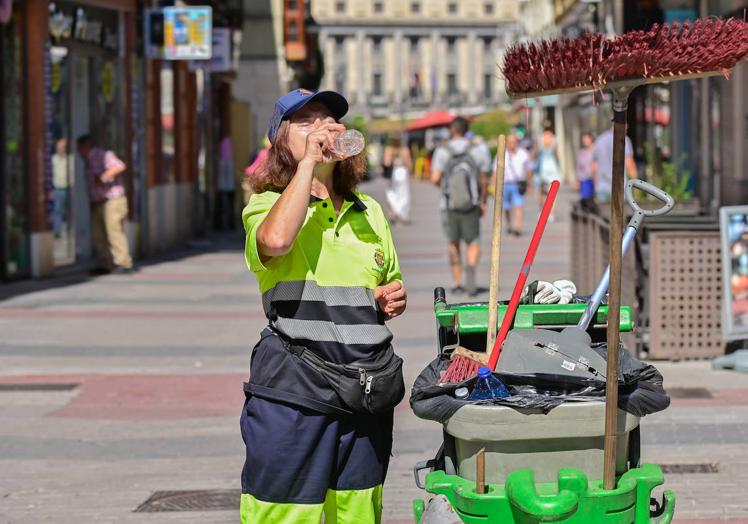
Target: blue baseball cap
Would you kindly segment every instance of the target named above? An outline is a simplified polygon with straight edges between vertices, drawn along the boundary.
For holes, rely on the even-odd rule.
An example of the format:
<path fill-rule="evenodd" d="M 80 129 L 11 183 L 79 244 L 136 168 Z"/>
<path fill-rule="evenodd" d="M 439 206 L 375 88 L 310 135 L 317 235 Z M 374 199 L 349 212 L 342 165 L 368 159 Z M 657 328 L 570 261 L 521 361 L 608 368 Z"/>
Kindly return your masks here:
<path fill-rule="evenodd" d="M 335 119 L 338 120 L 346 114 L 349 108 L 348 102 L 343 95 L 331 90 L 314 92 L 304 89 L 296 89 L 281 97 L 276 102 L 274 112 L 268 124 L 267 135 L 271 143 L 274 143 L 278 129 L 283 121 L 289 118 L 306 104 L 312 101 L 317 101 L 322 103 L 330 109 Z"/>

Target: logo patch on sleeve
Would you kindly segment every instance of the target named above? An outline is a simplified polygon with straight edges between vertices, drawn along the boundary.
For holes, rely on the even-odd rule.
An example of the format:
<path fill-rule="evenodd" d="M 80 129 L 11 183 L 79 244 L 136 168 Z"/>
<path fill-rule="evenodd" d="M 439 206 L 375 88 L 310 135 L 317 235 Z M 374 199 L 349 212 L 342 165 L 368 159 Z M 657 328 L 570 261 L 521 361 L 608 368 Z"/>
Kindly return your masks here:
<path fill-rule="evenodd" d="M 376 249 L 374 253 L 374 260 L 378 267 L 380 269 L 384 268 L 384 266 L 385 260 L 383 251 L 380 249 Z"/>

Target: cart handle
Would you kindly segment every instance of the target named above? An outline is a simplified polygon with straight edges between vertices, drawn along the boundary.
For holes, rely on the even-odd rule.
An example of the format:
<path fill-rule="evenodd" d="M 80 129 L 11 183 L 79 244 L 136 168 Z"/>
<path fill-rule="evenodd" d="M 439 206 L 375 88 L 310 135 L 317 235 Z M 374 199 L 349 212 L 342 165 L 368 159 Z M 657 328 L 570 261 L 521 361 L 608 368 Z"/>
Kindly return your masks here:
<path fill-rule="evenodd" d="M 630 227 L 638 228 L 645 217 L 649 217 L 660 216 L 668 213 L 673 207 L 675 203 L 674 199 L 666 192 L 649 183 L 642 180 L 635 179 L 627 181 L 625 189 L 625 195 L 627 203 L 631 206 L 634 211 L 634 216 L 629 224 Z M 650 210 L 644 210 L 637 204 L 633 196 L 633 189 L 636 188 L 660 200 L 664 205 L 658 209 Z"/>

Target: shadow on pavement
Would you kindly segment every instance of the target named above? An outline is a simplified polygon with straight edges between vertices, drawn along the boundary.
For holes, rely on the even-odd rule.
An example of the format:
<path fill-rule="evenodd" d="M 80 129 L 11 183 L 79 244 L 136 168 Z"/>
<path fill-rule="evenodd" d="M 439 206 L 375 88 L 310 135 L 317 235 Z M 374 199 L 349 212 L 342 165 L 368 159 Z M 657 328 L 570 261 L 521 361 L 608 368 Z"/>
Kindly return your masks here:
<path fill-rule="evenodd" d="M 178 249 L 143 259 L 136 259 L 135 264 L 136 272 L 164 263 L 173 262 L 205 254 L 222 253 L 233 253 L 242 254 L 244 247 L 244 232 L 238 229 L 232 232 L 215 232 L 202 238 L 196 238 L 187 242 L 184 248 Z M 80 264 L 70 267 L 65 267 L 57 269 L 50 275 L 41 279 L 25 280 L 0 284 L 0 303 L 15 297 L 36 292 L 73 286 L 102 277 L 89 275 L 90 264 Z"/>

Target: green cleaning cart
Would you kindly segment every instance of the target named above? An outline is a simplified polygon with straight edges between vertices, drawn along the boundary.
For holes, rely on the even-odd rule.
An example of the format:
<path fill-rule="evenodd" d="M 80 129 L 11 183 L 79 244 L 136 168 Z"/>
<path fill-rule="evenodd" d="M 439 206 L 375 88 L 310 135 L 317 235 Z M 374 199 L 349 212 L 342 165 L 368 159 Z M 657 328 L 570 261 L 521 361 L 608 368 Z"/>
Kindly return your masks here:
<path fill-rule="evenodd" d="M 520 409 L 496 405 L 470 404 L 459 408 L 444 425 L 444 442 L 435 459 L 417 464 L 415 470 L 416 483 L 435 497 L 465 523 L 491 522 L 512 523 L 554 522 L 575 523 L 667 523 L 672 520 L 675 496 L 667 490 L 661 502 L 651 502 L 652 489 L 664 483 L 663 473 L 657 465 L 639 465 L 639 417 L 618 410 L 616 469 L 618 483 L 616 489 L 604 490 L 601 481 L 604 458 L 604 403 L 599 401 L 565 403 L 544 414 L 540 409 Z M 435 307 L 438 353 L 447 352 L 458 345 L 479 347 L 485 339 L 488 321 L 488 306 L 484 303 L 447 305 L 446 300 L 436 300 Z M 514 321 L 514 329 L 560 329 L 577 323 L 585 309 L 585 303 L 558 305 L 521 305 Z M 589 331 L 593 340 L 604 341 L 608 307 L 600 306 Z M 413 504 L 416 523 L 430 524 L 425 500 L 417 499 Z M 632 331 L 631 308 L 625 307 L 620 310 L 621 331 Z M 506 307 L 499 305 L 498 322 L 502 320 Z M 426 469 L 432 470 L 421 483 L 420 472 Z M 479 462 L 484 471 L 479 481 L 476 466 Z M 433 517 L 432 523 L 450 522 Z M 434 295 L 444 297 L 443 290 L 436 290 Z"/>

